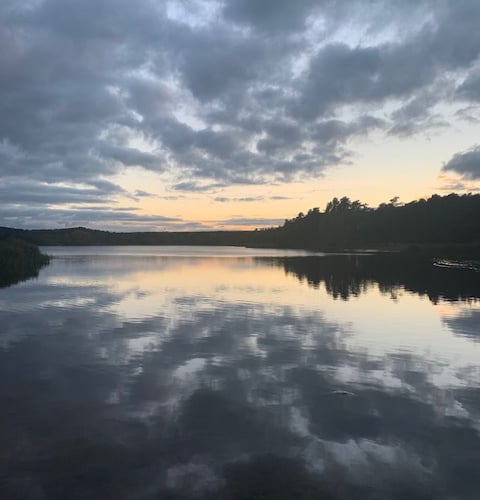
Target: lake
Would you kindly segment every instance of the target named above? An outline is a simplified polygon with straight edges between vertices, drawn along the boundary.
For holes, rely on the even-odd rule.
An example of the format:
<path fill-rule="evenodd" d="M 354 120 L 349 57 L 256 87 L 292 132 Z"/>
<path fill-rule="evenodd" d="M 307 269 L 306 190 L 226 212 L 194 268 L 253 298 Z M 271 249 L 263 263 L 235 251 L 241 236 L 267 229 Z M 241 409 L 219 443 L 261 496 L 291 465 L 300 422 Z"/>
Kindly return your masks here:
<path fill-rule="evenodd" d="M 421 258 L 371 254 L 325 255 L 297 251 L 257 250 L 228 247 L 50 247 L 41 249 L 55 258 L 34 279 L 0 290 L 0 498 L 5 499 L 284 499 L 479 499 L 480 495 L 480 276 L 475 263 L 434 262 Z"/>

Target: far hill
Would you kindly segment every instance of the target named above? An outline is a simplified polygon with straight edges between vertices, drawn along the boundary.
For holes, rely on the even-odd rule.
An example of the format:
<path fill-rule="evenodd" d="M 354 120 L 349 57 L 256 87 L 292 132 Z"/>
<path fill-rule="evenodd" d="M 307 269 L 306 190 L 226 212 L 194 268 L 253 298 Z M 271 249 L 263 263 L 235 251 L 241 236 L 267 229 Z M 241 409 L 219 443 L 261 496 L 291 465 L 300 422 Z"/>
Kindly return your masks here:
<path fill-rule="evenodd" d="M 256 231 L 213 231 L 191 232 L 113 232 L 90 229 L 83 227 L 60 229 L 25 230 L 5 227 L 0 227 L 0 240 L 14 237 L 40 246 L 77 245 L 197 245 L 222 245 L 247 246 L 260 239 L 255 237 Z"/>

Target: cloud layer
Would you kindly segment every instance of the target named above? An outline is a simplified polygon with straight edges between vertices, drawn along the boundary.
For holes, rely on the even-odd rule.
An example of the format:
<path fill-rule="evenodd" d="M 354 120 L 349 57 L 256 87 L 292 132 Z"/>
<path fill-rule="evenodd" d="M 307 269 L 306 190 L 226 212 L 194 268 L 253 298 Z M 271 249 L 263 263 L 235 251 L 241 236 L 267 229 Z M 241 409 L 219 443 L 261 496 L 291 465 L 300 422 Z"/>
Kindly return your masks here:
<path fill-rule="evenodd" d="M 35 205 L 49 199 L 49 207 L 75 203 L 114 205 L 121 197 L 136 196 L 111 183 L 112 176 L 136 168 L 158 173 L 166 187 L 183 191 L 240 184 L 259 184 L 307 179 L 324 175 L 328 168 L 350 161 L 353 140 L 378 132 L 403 137 L 435 127 L 450 126 L 446 104 L 465 109 L 479 102 L 480 4 L 474 0 L 454 2 L 398 2 L 378 0 L 368 3 L 310 0 L 304 2 L 236 0 L 173 0 L 169 2 L 113 0 L 4 0 L 0 6 L 0 111 L 0 172 L 11 195 L 5 194 L 0 223 L 7 223 L 6 214 L 21 208 L 35 214 Z M 467 178 L 479 178 L 478 148 L 454 157 L 445 167 Z M 14 222 L 20 226 L 20 210 Z"/>

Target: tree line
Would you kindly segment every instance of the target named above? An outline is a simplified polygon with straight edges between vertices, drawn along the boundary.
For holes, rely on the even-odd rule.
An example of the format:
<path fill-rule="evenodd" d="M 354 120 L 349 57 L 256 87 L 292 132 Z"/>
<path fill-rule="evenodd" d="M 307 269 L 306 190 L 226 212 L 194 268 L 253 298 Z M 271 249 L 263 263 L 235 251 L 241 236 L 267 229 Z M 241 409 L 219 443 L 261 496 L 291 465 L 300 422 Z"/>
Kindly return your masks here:
<path fill-rule="evenodd" d="M 294 218 L 286 220 L 282 227 L 270 230 L 271 238 L 277 246 L 325 250 L 414 247 L 448 245 L 453 247 L 466 246 L 480 247 L 480 194 L 450 194 L 445 196 L 434 195 L 427 199 L 422 199 L 403 204 L 395 197 L 373 209 L 358 200 L 351 201 L 348 197 L 334 198 L 328 202 L 324 210 L 313 208 L 306 213 L 300 213 Z"/>
<path fill-rule="evenodd" d="M 326 251 L 339 251 L 351 249 L 416 249 L 435 248 L 441 251 L 466 249 L 469 254 L 480 255 L 480 194 L 451 195 L 434 195 L 429 198 L 402 203 L 395 197 L 373 209 L 359 200 L 351 200 L 347 197 L 334 198 L 326 204 L 324 211 L 316 207 L 285 221 L 282 226 L 251 231 L 151 232 L 122 233 L 94 230 L 82 227 L 63 229 L 28 230 L 0 227 L 0 240 L 13 237 L 39 245 L 228 245 L 254 247 L 293 248 Z"/>

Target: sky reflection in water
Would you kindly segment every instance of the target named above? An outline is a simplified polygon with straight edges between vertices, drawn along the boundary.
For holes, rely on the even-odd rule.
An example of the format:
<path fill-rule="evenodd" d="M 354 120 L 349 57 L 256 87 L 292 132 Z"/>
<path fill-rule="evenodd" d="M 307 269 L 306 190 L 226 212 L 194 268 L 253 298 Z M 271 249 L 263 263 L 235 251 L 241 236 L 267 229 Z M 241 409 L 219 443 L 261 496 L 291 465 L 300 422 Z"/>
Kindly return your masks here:
<path fill-rule="evenodd" d="M 477 498 L 480 482 L 477 472 L 480 455 L 480 301 L 479 274 L 468 270 L 434 268 L 431 262 L 388 256 L 286 256 L 273 252 L 219 249 L 210 258 L 206 249 L 176 251 L 164 248 L 118 249 L 50 248 L 47 252 L 58 255 L 38 278 L 0 291 L 0 442 L 1 497 L 33 499 L 104 498 L 350 498 L 354 495 L 380 499 L 427 498 Z"/>

